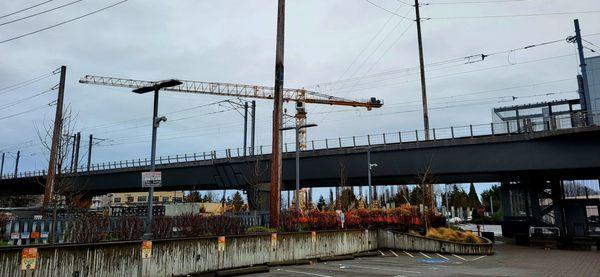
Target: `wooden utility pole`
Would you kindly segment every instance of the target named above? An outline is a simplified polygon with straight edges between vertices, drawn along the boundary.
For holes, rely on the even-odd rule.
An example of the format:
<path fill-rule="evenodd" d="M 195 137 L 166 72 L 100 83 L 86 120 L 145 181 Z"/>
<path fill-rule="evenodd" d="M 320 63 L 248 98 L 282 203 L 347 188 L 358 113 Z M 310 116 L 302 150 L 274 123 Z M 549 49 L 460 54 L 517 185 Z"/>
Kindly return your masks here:
<path fill-rule="evenodd" d="M 415 6 L 417 31 L 419 52 L 420 73 L 422 96 L 423 114 L 424 126 L 425 140 L 429 140 L 429 123 L 428 110 L 426 90 L 426 85 L 424 63 L 424 58 L 422 41 L 420 16 L 419 9 L 419 4 L 418 0 L 415 0 Z"/>
<path fill-rule="evenodd" d="M 53 133 L 49 161 L 48 174 L 46 179 L 44 196 L 43 203 L 46 208 L 49 205 L 53 196 L 54 186 L 56 171 L 56 165 L 60 141 L 61 141 L 62 132 L 63 114 L 63 103 L 65 84 L 66 70 L 66 66 L 61 66 L 61 73 L 56 108 Z"/>
<path fill-rule="evenodd" d="M 279 225 L 280 201 L 280 195 L 282 171 L 282 155 L 281 129 L 283 113 L 283 94 L 284 72 L 284 44 L 285 22 L 285 0 L 278 0 L 277 34 L 276 43 L 275 81 L 274 92 L 274 105 L 273 116 L 272 139 L 272 153 L 271 164 L 270 193 L 269 210 L 270 214 L 269 219 L 269 226 L 276 229 Z"/>

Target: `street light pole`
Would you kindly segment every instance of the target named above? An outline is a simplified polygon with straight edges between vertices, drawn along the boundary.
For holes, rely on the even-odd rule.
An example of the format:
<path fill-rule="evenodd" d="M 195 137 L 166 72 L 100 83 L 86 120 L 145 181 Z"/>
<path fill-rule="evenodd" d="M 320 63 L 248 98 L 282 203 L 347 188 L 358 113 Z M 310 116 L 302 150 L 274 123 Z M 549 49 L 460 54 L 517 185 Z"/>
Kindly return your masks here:
<path fill-rule="evenodd" d="M 157 129 L 159 126 L 158 118 L 158 114 L 159 92 L 160 88 L 156 87 L 154 91 L 153 113 L 152 122 L 152 136 L 151 153 L 151 157 L 150 172 L 155 172 L 155 159 L 156 151 Z M 146 232 L 144 235 L 145 238 L 150 239 L 152 238 L 152 229 L 153 207 L 153 198 L 154 188 L 152 185 L 149 189 L 148 198 L 148 207 L 147 212 L 148 216 L 148 220 L 146 228 Z"/>
<path fill-rule="evenodd" d="M 368 148 L 367 151 L 367 156 L 368 174 L 368 206 L 372 205 L 372 189 L 371 170 L 370 149 L 371 148 Z"/>
<path fill-rule="evenodd" d="M 301 128 L 302 129 L 318 126 L 315 124 L 307 124 L 303 125 L 297 125 L 293 127 L 286 127 L 279 129 L 282 131 L 294 129 L 295 131 L 295 139 L 296 143 L 295 154 L 295 171 L 296 175 L 295 194 L 295 206 L 296 210 L 300 210 L 299 198 L 300 180 L 300 162 L 299 158 L 300 152 L 300 141 L 299 137 Z"/>
<path fill-rule="evenodd" d="M 177 86 L 182 84 L 182 82 L 174 79 L 158 82 L 151 86 L 141 87 L 133 90 L 134 93 L 141 94 L 154 91 L 153 107 L 152 128 L 151 160 L 150 172 L 155 172 L 156 167 L 155 166 L 156 149 L 157 139 L 157 130 L 162 121 L 166 121 L 166 117 L 158 117 L 159 91 L 163 88 Z M 149 190 L 147 202 L 148 203 L 147 214 L 148 220 L 144 236 L 145 239 L 151 239 L 153 235 L 152 234 L 153 201 L 154 188 L 155 184 L 149 185 Z"/>
<path fill-rule="evenodd" d="M 295 200 L 296 210 L 300 212 L 299 197 L 300 178 L 300 174 L 299 169 L 300 171 L 299 162 L 299 155 L 300 149 L 299 132 L 300 128 L 296 125 L 295 132 L 295 139 L 296 143 L 295 156 L 295 162 L 296 182 L 295 186 L 296 184 L 295 190 L 296 188 Z"/>

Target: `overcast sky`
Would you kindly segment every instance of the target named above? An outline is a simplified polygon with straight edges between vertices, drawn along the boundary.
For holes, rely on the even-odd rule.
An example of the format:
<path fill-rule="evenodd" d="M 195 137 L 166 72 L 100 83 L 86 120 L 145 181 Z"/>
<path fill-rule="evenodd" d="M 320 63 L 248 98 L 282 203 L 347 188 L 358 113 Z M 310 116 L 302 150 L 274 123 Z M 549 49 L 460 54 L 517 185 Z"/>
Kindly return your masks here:
<path fill-rule="evenodd" d="M 94 150 L 93 162 L 149 157 L 151 106 L 151 95 L 135 95 L 126 89 L 78 84 L 78 79 L 87 74 L 148 80 L 157 80 L 169 78 L 272 86 L 274 82 L 276 19 L 276 0 L 164 1 L 130 0 L 110 9 L 52 29 L 0 44 L 0 89 L 50 72 L 62 65 L 67 65 L 66 101 L 77 118 L 76 129 L 82 133 L 82 145 L 87 145 L 88 134 L 104 139 Z M 433 4 L 452 1 L 430 0 L 421 8 L 422 25 L 427 77 L 431 127 L 440 128 L 453 125 L 484 124 L 492 122 L 491 109 L 495 107 L 562 98 L 576 98 L 578 64 L 574 45 L 563 41 L 526 50 L 505 51 L 539 43 L 563 39 L 573 34 L 573 19 L 579 17 L 584 35 L 600 33 L 600 16 L 598 0 L 539 0 L 470 4 Z M 336 96 L 351 98 L 377 97 L 385 101 L 383 108 L 371 111 L 355 108 L 308 105 L 308 121 L 320 124 L 309 131 L 308 140 L 422 129 L 418 64 L 418 52 L 413 8 L 394 0 L 288 0 L 286 12 L 285 87 L 304 88 Z M 159 128 L 158 155 L 181 154 L 242 146 L 243 118 L 229 106 L 212 105 L 170 115 L 174 111 L 211 103 L 229 98 L 200 95 L 163 93 L 160 102 L 160 113 L 170 119 Z M 47 161 L 36 135 L 36 128 L 42 129 L 53 120 L 54 107 L 46 108 L 0 120 L 0 152 L 8 152 L 5 172 L 12 168 L 17 149 L 22 151 L 21 170 L 46 169 Z M 68 3 L 74 0 L 56 0 L 30 10 L 0 19 L 0 41 L 56 24 L 109 5 L 118 1 L 86 0 L 37 16 L 8 24 L 3 23 Z M 58 74 L 14 90 L 0 90 L 0 106 L 40 93 L 58 84 Z M 257 145 L 270 143 L 272 101 L 260 100 L 257 104 Z M 0 109 L 1 118 L 43 106 L 57 97 L 56 90 Z M 1 1 L 0 10 L 5 14 L 42 2 L 38 0 Z M 517 15 L 553 13 L 584 12 L 589 13 L 537 16 L 486 17 L 490 15 Z M 600 52 L 600 36 L 588 36 L 586 45 Z M 461 57 L 502 52 L 485 58 L 461 59 Z M 287 104 L 288 113 L 294 114 L 294 105 Z M 549 96 L 534 96 L 548 93 L 559 93 Z M 293 142 L 292 136 L 286 136 L 285 141 Z M 451 62 L 434 64 L 457 58 Z M 509 96 L 521 97 L 514 101 Z"/>

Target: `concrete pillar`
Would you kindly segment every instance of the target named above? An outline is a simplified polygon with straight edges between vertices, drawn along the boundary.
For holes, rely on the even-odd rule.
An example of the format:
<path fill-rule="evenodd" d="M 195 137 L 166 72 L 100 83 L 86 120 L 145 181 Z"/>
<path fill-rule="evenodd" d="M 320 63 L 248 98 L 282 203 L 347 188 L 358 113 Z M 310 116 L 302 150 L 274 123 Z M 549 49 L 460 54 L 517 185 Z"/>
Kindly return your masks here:
<path fill-rule="evenodd" d="M 252 188 L 247 190 L 247 194 L 248 198 L 249 206 L 252 210 L 261 211 L 265 211 L 263 212 L 269 211 L 269 203 L 270 183 L 264 183 L 256 185 Z"/>

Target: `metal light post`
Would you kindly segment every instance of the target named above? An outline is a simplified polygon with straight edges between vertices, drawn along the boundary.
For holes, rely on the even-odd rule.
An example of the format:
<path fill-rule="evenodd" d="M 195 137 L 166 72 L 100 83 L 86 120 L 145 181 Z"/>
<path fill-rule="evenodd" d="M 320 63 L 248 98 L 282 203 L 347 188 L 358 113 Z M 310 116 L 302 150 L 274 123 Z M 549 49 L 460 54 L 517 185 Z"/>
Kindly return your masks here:
<path fill-rule="evenodd" d="M 149 92 L 154 91 L 153 113 L 152 136 L 151 155 L 151 159 L 150 172 L 155 172 L 155 159 L 156 149 L 157 129 L 162 121 L 167 121 L 166 117 L 158 117 L 158 113 L 159 91 L 163 88 L 177 86 L 182 84 L 182 82 L 177 80 L 172 79 L 169 80 L 158 82 L 152 86 L 143 87 L 133 90 L 134 94 L 135 93 L 141 94 Z M 145 239 L 152 239 L 152 228 L 153 206 L 153 198 L 154 186 L 150 186 L 149 190 L 148 199 L 148 207 L 147 211 L 148 215 L 148 221 L 146 226 L 146 230 L 144 236 Z"/>
<path fill-rule="evenodd" d="M 373 198 L 372 189 L 372 181 L 371 174 L 373 167 L 377 167 L 379 165 L 375 164 L 372 164 L 371 161 L 371 150 L 370 148 L 371 147 L 367 148 L 367 155 L 368 175 L 368 195 L 369 193 L 368 201 L 369 206 L 372 205 L 372 200 L 373 202 L 372 196 Z"/>
<path fill-rule="evenodd" d="M 317 127 L 317 124 L 303 124 L 305 125 L 286 127 L 279 129 L 282 131 L 295 129 L 295 138 L 296 142 L 295 159 L 296 184 L 295 191 L 296 189 L 295 196 L 295 202 L 296 210 L 300 210 L 299 200 L 300 178 L 300 173 L 299 158 L 300 148 L 299 131 L 302 129 L 313 127 Z"/>

